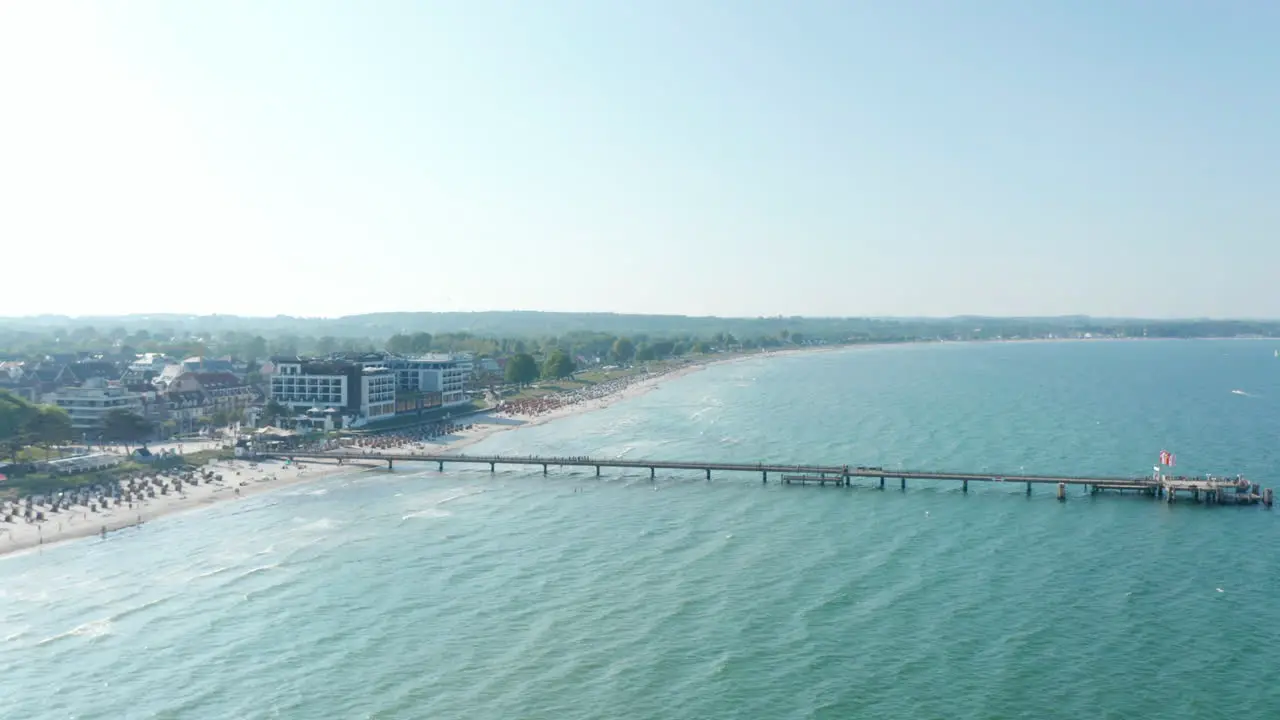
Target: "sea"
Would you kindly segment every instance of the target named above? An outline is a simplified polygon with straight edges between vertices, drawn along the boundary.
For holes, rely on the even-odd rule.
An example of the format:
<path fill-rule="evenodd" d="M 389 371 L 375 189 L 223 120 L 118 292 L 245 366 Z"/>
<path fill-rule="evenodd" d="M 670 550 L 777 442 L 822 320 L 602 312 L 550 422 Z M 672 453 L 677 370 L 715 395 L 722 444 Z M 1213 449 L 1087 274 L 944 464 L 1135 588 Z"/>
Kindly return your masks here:
<path fill-rule="evenodd" d="M 1280 613 L 1279 510 L 1163 502 L 1131 493 L 1091 495 L 1077 487 L 1060 503 L 1053 487 L 992 483 L 918 482 L 845 488 L 762 484 L 758 474 L 704 476 L 699 472 L 595 471 L 407 466 L 339 475 L 154 521 L 137 528 L 0 559 L 0 718 L 465 718 L 469 720 L 639 718 L 1280 718 Z M 1150 475 L 1162 449 L 1176 453 L 1178 473 L 1242 474 L 1266 486 L 1280 485 L 1280 362 L 1270 341 L 1151 341 L 901 345 L 747 359 L 709 367 L 607 408 L 491 436 L 466 452 L 859 465 L 982 472 Z"/>

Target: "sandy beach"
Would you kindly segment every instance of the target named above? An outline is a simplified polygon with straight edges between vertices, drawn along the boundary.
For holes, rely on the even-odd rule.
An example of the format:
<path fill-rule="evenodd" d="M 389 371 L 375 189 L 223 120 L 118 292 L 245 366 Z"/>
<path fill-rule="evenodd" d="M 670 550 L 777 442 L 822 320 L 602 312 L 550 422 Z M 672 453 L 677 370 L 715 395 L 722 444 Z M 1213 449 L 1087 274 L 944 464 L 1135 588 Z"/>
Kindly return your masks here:
<path fill-rule="evenodd" d="M 350 472 L 362 468 L 361 457 L 369 457 L 368 469 L 384 468 L 375 458 L 384 451 L 392 452 L 417 451 L 428 454 L 455 452 L 500 432 L 539 425 L 576 414 L 598 410 L 654 390 L 661 383 L 689 375 L 711 365 L 756 358 L 788 355 L 809 350 L 794 350 L 711 359 L 644 376 L 626 378 L 589 390 L 557 396 L 529 412 L 520 412 L 518 407 L 485 411 L 467 417 L 465 428 L 432 439 L 398 438 L 396 433 L 376 437 L 388 447 L 346 448 L 347 453 L 359 451 L 360 457 L 345 456 L 344 463 L 309 461 L 294 465 L 275 460 L 255 461 L 244 460 L 220 461 L 205 465 L 200 470 L 222 478 L 181 484 L 181 489 L 104 508 L 100 498 L 69 504 L 53 512 L 48 503 L 34 508 L 45 513 L 43 522 L 29 521 L 21 517 L 26 504 L 0 503 L 0 555 L 32 549 L 80 538 L 108 534 L 172 514 L 236 500 L 311 481 L 340 472 Z M 184 452 L 214 448 L 217 443 L 205 441 L 183 445 Z M 12 522 L 3 521 L 7 513 L 15 513 Z M 163 478 L 172 484 L 173 475 Z"/>

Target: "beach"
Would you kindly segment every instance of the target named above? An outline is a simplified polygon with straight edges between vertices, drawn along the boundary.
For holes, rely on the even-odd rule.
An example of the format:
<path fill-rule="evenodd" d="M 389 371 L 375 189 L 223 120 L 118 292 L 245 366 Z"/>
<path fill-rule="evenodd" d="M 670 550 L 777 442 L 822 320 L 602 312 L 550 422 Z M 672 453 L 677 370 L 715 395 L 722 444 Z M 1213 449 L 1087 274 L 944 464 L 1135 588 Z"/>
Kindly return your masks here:
<path fill-rule="evenodd" d="M 246 498 L 362 467 L 361 456 L 375 460 L 367 469 L 385 471 L 384 466 L 374 459 L 384 451 L 419 451 L 425 454 L 455 452 L 502 431 L 539 425 L 576 414 L 600 409 L 654 390 L 662 382 L 680 378 L 713 364 L 785 354 L 781 352 L 711 359 L 656 372 L 609 381 L 587 389 L 563 393 L 533 403 L 507 403 L 466 417 L 467 425 L 452 427 L 449 433 L 436 437 L 418 437 L 413 430 L 374 435 L 381 447 L 359 447 L 360 457 L 345 456 L 344 464 L 312 461 L 295 464 L 277 460 L 251 461 L 247 459 L 215 461 L 201 467 L 193 483 L 177 481 L 175 473 L 147 475 L 146 482 L 170 484 L 170 493 L 138 497 L 133 502 L 103 503 L 102 490 L 61 502 L 56 512 L 48 498 L 32 507 L 34 512 L 43 512 L 43 521 L 24 519 L 25 501 L 9 501 L 0 507 L 0 555 L 38 548 L 76 539 L 114 533 L 170 515 Z M 207 450 L 216 447 L 216 443 L 205 441 L 183 445 L 184 451 Z M 177 443 L 159 446 L 155 449 L 178 449 Z M 12 522 L 3 521 L 12 512 Z M 346 447 L 348 454 L 358 448 Z"/>

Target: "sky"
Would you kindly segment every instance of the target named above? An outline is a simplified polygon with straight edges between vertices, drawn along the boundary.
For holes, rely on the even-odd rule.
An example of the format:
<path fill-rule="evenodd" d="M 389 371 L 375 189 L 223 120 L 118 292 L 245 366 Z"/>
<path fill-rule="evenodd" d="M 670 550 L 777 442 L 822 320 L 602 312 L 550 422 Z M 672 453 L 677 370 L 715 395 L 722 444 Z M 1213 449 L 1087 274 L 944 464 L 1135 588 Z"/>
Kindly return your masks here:
<path fill-rule="evenodd" d="M 725 315 L 906 316 L 1079 314 L 1158 317 L 1280 318 L 1280 3 L 1169 0 L 784 2 L 734 0 L 379 2 L 18 2 L 0 3 L 0 315 L 157 313 L 330 316 L 382 311 L 549 310 Z"/>

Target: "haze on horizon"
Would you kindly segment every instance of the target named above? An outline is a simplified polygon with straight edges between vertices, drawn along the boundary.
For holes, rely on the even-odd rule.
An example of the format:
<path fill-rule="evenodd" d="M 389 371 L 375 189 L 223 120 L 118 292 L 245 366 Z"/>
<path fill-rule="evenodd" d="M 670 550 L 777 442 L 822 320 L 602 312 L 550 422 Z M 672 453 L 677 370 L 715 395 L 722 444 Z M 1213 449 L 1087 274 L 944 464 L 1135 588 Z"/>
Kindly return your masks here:
<path fill-rule="evenodd" d="M 945 316 L 1280 317 L 1274 270 L 1280 266 L 1280 95 L 1272 90 L 1280 68 L 1280 6 L 1264 4 L 1089 2 L 742 3 L 481 2 L 464 3 L 6 3 L 0 9 L 0 315 L 164 313 L 329 316 L 396 310 L 562 310 L 734 316 Z"/>

